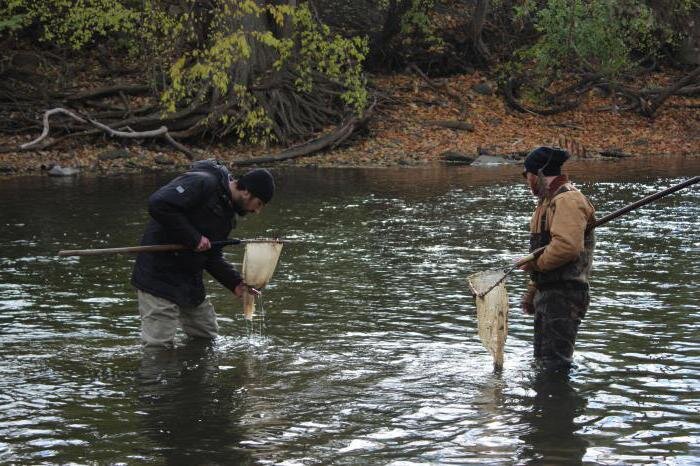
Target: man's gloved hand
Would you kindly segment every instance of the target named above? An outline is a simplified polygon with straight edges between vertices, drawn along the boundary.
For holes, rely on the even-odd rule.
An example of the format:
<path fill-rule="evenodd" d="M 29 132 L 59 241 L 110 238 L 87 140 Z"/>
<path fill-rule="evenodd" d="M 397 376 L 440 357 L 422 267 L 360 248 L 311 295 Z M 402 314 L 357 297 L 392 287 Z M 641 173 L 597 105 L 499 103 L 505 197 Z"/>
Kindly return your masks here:
<path fill-rule="evenodd" d="M 534 315 L 535 311 L 534 306 L 534 297 L 537 289 L 533 286 L 529 286 L 528 289 L 521 299 L 521 306 L 524 312 L 529 315 Z"/>

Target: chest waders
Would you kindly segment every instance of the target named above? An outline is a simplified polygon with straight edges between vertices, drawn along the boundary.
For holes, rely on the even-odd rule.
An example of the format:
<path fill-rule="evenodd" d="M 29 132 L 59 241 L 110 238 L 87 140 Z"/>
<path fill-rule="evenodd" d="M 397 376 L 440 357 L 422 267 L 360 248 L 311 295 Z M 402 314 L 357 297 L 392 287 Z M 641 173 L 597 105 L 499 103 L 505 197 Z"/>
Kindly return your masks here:
<path fill-rule="evenodd" d="M 595 241 L 593 231 L 585 233 L 584 251 L 577 259 L 554 270 L 542 272 L 536 271 L 531 272 L 531 278 L 537 289 L 534 300 L 535 315 L 534 330 L 534 357 L 546 370 L 568 369 L 572 363 L 575 341 L 579 326 L 587 310 L 590 299 L 587 277 L 590 269 L 593 248 Z M 543 210 L 539 224 L 539 231 L 530 235 L 530 251 L 546 246 L 551 242 L 551 234 L 547 227 L 547 214 L 551 204 Z M 564 185 L 555 193 L 550 204 L 557 195 L 573 190 Z"/>

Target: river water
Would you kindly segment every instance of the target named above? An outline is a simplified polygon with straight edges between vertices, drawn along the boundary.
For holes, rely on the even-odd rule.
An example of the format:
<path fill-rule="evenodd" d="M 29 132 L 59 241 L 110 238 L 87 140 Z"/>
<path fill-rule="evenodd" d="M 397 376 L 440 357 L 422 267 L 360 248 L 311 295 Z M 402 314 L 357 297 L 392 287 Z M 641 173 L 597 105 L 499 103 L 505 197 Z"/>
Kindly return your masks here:
<path fill-rule="evenodd" d="M 234 234 L 239 237 L 280 236 L 301 240 L 284 248 L 276 275 L 264 295 L 267 328 L 263 337 L 248 338 L 240 304 L 215 282 L 207 286 L 220 317 L 221 335 L 212 347 L 179 338 L 177 350 L 151 353 L 141 349 L 134 291 L 128 283 L 133 258 L 125 256 L 58 258 L 58 249 L 109 247 L 137 244 L 146 218 L 146 197 L 169 177 L 168 173 L 131 177 L 56 179 L 41 177 L 3 179 L 0 188 L 0 463 L 35 464 L 466 464 L 697 464 L 700 460 L 700 188 L 697 184 L 599 228 L 592 284 L 592 302 L 577 341 L 576 366 L 569 377 L 542 376 L 531 365 L 532 320 L 516 307 L 526 279 L 518 272 L 507 280 L 512 311 L 503 372 L 494 374 L 490 357 L 477 338 L 473 302 L 464 282 L 468 273 L 506 265 L 526 251 L 528 217 L 535 206 L 515 166 L 381 169 L 278 169 L 278 194 L 262 215 L 244 219 Z M 570 174 L 602 215 L 700 172 L 700 157 L 570 163 Z M 240 263 L 243 250 L 230 246 L 226 257 Z"/>

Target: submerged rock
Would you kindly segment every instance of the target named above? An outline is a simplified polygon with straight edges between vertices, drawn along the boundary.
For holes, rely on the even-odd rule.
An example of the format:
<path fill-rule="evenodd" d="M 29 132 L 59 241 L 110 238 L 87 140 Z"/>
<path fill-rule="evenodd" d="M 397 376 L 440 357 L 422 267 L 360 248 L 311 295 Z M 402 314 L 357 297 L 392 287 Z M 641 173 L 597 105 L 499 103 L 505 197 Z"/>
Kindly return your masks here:
<path fill-rule="evenodd" d="M 474 161 L 474 157 L 470 156 L 458 151 L 446 151 L 439 155 L 442 161 L 452 163 L 469 165 Z"/>
<path fill-rule="evenodd" d="M 518 161 L 513 159 L 507 158 L 501 156 L 483 155 L 479 155 L 472 163 L 471 165 L 490 165 L 511 164 L 518 163 Z"/>
<path fill-rule="evenodd" d="M 54 165 L 48 172 L 48 176 L 73 176 L 77 175 L 80 171 L 79 169 L 72 167 L 62 167 L 59 165 Z"/>

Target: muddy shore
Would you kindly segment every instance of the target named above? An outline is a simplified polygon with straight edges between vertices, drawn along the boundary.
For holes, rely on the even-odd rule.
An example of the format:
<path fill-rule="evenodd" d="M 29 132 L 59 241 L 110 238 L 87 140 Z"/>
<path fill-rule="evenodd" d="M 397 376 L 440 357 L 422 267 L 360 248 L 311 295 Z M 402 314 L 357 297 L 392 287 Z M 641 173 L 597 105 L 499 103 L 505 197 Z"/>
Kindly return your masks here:
<path fill-rule="evenodd" d="M 700 156 L 700 98 L 675 97 L 662 107 L 653 119 L 620 110 L 605 96 L 590 92 L 575 110 L 547 116 L 516 112 L 508 107 L 497 91 L 494 83 L 476 73 L 451 78 L 445 82 L 451 91 L 460 95 L 464 104 L 460 110 L 453 100 L 426 86 L 419 78 L 408 76 L 374 77 L 373 84 L 379 88 L 391 91 L 391 99 L 377 109 L 367 127 L 346 146 L 279 163 L 285 165 L 331 167 L 364 167 L 417 166 L 438 163 L 468 163 L 479 155 L 514 156 L 525 153 L 538 145 L 572 145 L 578 152 L 577 156 L 587 158 L 648 157 L 667 155 Z M 169 170 L 189 166 L 188 157 L 166 145 L 140 145 L 106 138 L 89 142 L 77 140 L 54 150 L 0 153 L 0 175 L 39 174 L 55 165 L 74 168 L 80 173 L 110 174 Z M 238 161 L 278 153 L 283 148 L 212 145 L 196 147 L 204 153 L 233 165 Z M 26 143 L 37 135 L 0 139 L 1 146 Z"/>

